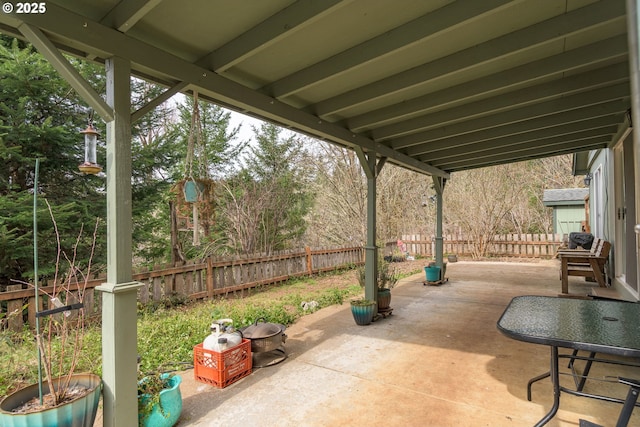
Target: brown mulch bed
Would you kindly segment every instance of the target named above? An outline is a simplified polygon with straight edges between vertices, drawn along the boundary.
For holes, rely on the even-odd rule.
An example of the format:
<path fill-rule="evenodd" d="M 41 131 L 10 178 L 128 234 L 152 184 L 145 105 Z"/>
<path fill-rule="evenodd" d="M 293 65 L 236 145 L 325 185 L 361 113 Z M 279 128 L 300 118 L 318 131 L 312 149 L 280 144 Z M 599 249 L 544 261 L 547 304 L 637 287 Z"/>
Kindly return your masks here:
<path fill-rule="evenodd" d="M 39 397 L 37 396 L 11 411 L 12 413 L 25 414 L 49 409 L 74 400 L 86 395 L 89 391 L 86 387 L 80 386 L 73 386 L 68 388 L 64 396 L 61 400 L 58 405 L 54 405 L 53 396 L 49 393 L 43 395 L 43 401 L 41 405 Z"/>

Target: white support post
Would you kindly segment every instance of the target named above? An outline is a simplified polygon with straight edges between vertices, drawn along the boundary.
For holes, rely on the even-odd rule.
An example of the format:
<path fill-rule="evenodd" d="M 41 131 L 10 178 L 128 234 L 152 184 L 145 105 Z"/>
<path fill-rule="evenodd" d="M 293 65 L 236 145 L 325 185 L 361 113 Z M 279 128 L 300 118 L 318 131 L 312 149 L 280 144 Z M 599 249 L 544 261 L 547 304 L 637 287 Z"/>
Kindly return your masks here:
<path fill-rule="evenodd" d="M 443 258 L 443 192 L 446 181 L 443 177 L 432 176 L 434 188 L 436 192 L 436 234 L 435 238 L 436 242 L 435 247 L 435 251 L 436 265 L 442 269 L 444 263 Z"/>
<path fill-rule="evenodd" d="M 126 426 L 135 426 L 138 422 L 137 395 L 137 294 L 140 284 L 132 281 L 132 230 L 131 161 L 130 62 L 121 58 L 112 58 L 106 61 L 107 89 L 107 103 L 114 109 L 114 119 L 107 124 L 107 160 L 106 164 L 107 186 L 107 282 L 96 288 L 102 292 L 102 343 L 103 365 L 103 422 L 105 427 Z"/>
<path fill-rule="evenodd" d="M 377 182 L 377 178 L 388 158 L 382 157 L 376 164 L 376 152 L 365 153 L 360 147 L 354 149 L 367 178 L 367 240 L 365 248 L 365 298 L 372 301 L 377 301 L 377 289 L 378 249 L 376 243 L 376 232 L 377 226 L 376 222 Z"/>
<path fill-rule="evenodd" d="M 367 157 L 367 168 L 371 173 L 367 174 L 367 241 L 365 249 L 366 253 L 365 278 L 365 298 L 372 301 L 377 301 L 377 279 L 378 249 L 376 243 L 376 230 L 377 226 L 376 215 L 376 205 L 377 199 L 376 195 L 377 187 L 376 158 L 375 153 L 369 153 Z"/>
<path fill-rule="evenodd" d="M 367 224 L 365 252 L 365 299 L 373 301 L 377 301 L 377 292 L 376 288 L 377 276 L 377 248 L 375 243 L 376 231 L 376 180 L 375 153 L 365 154 L 361 147 L 355 147 L 355 151 L 359 159 L 360 164 L 367 178 Z"/>

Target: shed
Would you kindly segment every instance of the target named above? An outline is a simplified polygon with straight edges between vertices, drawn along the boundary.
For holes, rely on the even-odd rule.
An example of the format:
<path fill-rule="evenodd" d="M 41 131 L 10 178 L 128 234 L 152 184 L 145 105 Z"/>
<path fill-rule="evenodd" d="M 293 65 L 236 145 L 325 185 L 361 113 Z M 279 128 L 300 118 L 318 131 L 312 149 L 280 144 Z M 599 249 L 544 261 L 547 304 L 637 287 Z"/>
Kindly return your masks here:
<path fill-rule="evenodd" d="M 564 189 L 555 189 L 545 190 L 543 194 L 543 202 L 544 206 L 553 207 L 553 232 L 556 233 L 568 234 L 572 232 L 579 232 L 584 231 L 584 225 L 586 220 L 585 201 L 589 194 L 589 188 L 568 188 Z"/>

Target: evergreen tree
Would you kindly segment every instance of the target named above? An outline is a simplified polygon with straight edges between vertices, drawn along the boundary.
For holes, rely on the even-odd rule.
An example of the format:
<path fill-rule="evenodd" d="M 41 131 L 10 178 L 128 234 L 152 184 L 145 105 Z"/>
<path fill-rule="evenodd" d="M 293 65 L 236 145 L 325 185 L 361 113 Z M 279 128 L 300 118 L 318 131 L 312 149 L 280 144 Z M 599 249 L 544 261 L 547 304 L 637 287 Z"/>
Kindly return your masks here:
<path fill-rule="evenodd" d="M 204 150 L 193 163 L 203 162 L 205 169 L 202 173 L 212 178 L 221 178 L 229 174 L 238 157 L 246 145 L 246 141 L 238 141 L 240 126 L 231 129 L 231 113 L 219 106 L 199 99 L 198 105 L 200 120 L 199 131 Z M 175 144 L 174 149 L 178 150 L 180 157 L 180 161 L 176 163 L 172 171 L 174 179 L 178 180 L 186 177 L 185 170 L 185 162 L 187 155 L 187 148 L 190 135 L 194 140 L 195 144 L 197 129 L 192 130 L 191 125 L 194 106 L 193 98 L 185 98 L 184 103 L 179 104 L 177 108 L 179 119 L 172 129 L 172 136 Z M 200 176 L 198 165 L 194 164 L 194 177 Z"/>
<path fill-rule="evenodd" d="M 181 161 L 180 151 L 175 149 L 173 129 L 174 125 L 174 107 L 168 103 L 163 103 L 132 124 L 132 204 L 134 253 L 137 264 L 152 265 L 168 261 L 170 253 L 170 222 L 168 202 L 173 181 L 172 174 L 176 164 Z M 165 89 L 159 86 L 137 79 L 132 79 L 132 110 L 136 110 L 161 94 Z"/>
<path fill-rule="evenodd" d="M 198 246 L 194 248 L 191 231 L 178 234 L 180 252 L 190 259 L 206 257 L 211 254 L 219 254 L 224 252 L 220 243 L 224 235 L 218 222 L 223 215 L 219 212 L 218 201 L 215 191 L 219 181 L 230 174 L 247 142 L 238 140 L 240 126 L 231 127 L 231 113 L 219 106 L 198 99 L 199 123 L 195 123 L 195 128 L 191 128 L 194 111 L 194 98 L 187 97 L 177 108 L 178 120 L 172 126 L 167 136 L 172 142 L 176 160 L 170 171 L 171 178 L 174 183 L 187 179 L 209 179 L 214 189 L 211 194 L 207 193 L 199 211 L 201 223 L 204 233 Z M 187 166 L 188 147 L 191 138 L 194 145 L 192 167 Z M 180 190 L 176 187 L 170 197 L 176 203 L 180 197 L 176 192 Z M 191 217 L 191 211 L 189 206 L 187 211 L 180 212 L 184 216 Z"/>
<path fill-rule="evenodd" d="M 255 145 L 250 146 L 244 168 L 228 181 L 222 194 L 225 199 L 225 230 L 235 249 L 244 252 L 259 252 L 270 253 L 298 246 L 307 226 L 305 217 L 309 211 L 313 196 L 309 189 L 309 171 L 306 152 L 299 136 L 293 135 L 283 138 L 281 129 L 272 124 L 265 123 L 259 128 L 253 128 L 256 138 Z"/>
<path fill-rule="evenodd" d="M 3 166 L 0 171 L 0 286 L 8 284 L 10 279 L 27 280 L 33 273 L 33 224 L 32 219 L 35 158 L 41 159 L 38 190 L 41 200 L 38 213 L 40 272 L 44 275 L 51 272 L 56 251 L 52 220 L 42 199 L 46 198 L 51 204 L 64 250 L 70 251 L 83 224 L 92 224 L 105 214 L 104 179 L 96 176 L 85 176 L 78 171 L 78 165 L 83 161 L 84 151 L 83 136 L 78 132 L 85 128 L 88 116 L 86 107 L 54 69 L 30 46 L 0 35 L 0 150 L 0 156 Z M 104 260 L 104 245 L 98 244 L 95 261 Z M 97 242 L 103 242 L 105 231 L 103 226 Z M 82 243 L 80 247 L 91 247 Z M 81 260 L 84 254 L 78 254 Z"/>

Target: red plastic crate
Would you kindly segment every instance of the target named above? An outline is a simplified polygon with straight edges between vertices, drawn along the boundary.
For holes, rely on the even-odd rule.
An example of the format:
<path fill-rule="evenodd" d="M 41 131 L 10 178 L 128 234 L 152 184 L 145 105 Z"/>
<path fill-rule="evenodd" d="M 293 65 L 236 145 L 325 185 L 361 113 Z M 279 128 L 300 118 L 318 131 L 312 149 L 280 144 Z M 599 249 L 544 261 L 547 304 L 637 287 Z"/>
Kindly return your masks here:
<path fill-rule="evenodd" d="M 203 348 L 202 343 L 194 346 L 194 376 L 196 380 L 215 386 L 219 388 L 223 388 L 244 377 L 250 374 L 252 370 L 251 340 L 243 339 L 242 343 L 230 349 L 220 352 L 211 351 Z"/>

